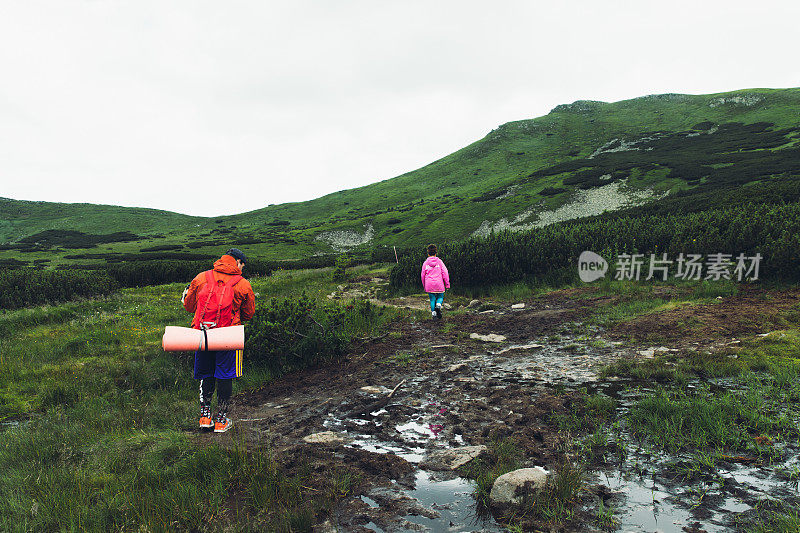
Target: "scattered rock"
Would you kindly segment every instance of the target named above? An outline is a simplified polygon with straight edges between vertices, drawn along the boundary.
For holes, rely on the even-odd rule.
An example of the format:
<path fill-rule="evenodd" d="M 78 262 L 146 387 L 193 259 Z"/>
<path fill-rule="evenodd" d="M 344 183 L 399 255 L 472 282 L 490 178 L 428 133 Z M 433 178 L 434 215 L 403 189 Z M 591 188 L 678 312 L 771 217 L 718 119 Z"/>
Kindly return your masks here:
<path fill-rule="evenodd" d="M 413 498 L 394 488 L 374 488 L 367 493 L 367 496 L 376 502 L 380 508 L 387 509 L 391 509 L 394 514 L 399 517 L 404 516 L 422 516 L 429 519 L 435 519 L 441 516 L 438 512 L 421 504 L 417 499 Z M 429 529 L 418 524 L 415 524 L 403 519 L 398 521 L 397 525 L 404 531 L 429 531 Z"/>
<path fill-rule="evenodd" d="M 360 392 L 361 391 L 368 394 L 380 394 L 384 391 L 381 387 L 373 386 L 365 386 L 360 388 Z"/>
<path fill-rule="evenodd" d="M 482 335 L 477 333 L 473 333 L 469 335 L 471 339 L 477 340 L 485 342 L 491 342 L 498 343 L 506 341 L 506 337 L 502 335 L 494 334 Z"/>
<path fill-rule="evenodd" d="M 319 525 L 313 528 L 315 533 L 337 533 L 338 529 L 330 520 L 326 520 L 326 521 Z"/>
<path fill-rule="evenodd" d="M 314 444 L 340 444 L 344 442 L 344 438 L 338 434 L 334 432 L 330 431 L 323 432 L 312 434 L 305 437 L 304 436 L 302 440 L 307 443 Z"/>
<path fill-rule="evenodd" d="M 481 305 L 481 301 L 477 299 L 474 299 L 470 301 L 467 307 L 470 308 L 476 308 L 480 306 Z"/>
<path fill-rule="evenodd" d="M 548 472 L 543 468 L 538 466 L 531 468 L 525 468 L 506 473 L 497 478 L 490 492 L 490 500 L 492 505 L 505 505 L 521 503 L 521 493 L 527 491 L 537 491 L 542 489 L 546 484 Z"/>
<path fill-rule="evenodd" d="M 494 313 L 494 310 L 490 309 L 485 311 L 480 311 L 479 314 L 489 314 Z"/>
<path fill-rule="evenodd" d="M 467 446 L 459 448 L 454 448 L 437 450 L 428 455 L 421 465 L 422 468 L 441 471 L 448 470 L 452 471 L 466 464 L 476 458 L 487 449 L 486 446 L 481 445 L 479 446 Z"/>
<path fill-rule="evenodd" d="M 641 356 L 647 358 L 654 358 L 654 354 L 655 350 L 654 348 L 649 348 L 645 350 L 641 350 L 636 353 Z"/>
<path fill-rule="evenodd" d="M 544 348 L 542 344 L 529 344 L 509 347 L 499 351 L 494 355 L 498 355 L 509 352 L 522 351 Z"/>
<path fill-rule="evenodd" d="M 468 368 L 468 365 L 465 363 L 457 363 L 459 364 L 454 364 L 450 366 L 447 370 L 447 372 L 457 372 Z"/>
<path fill-rule="evenodd" d="M 448 303 L 444 303 L 443 302 L 442 307 L 447 310 L 451 310 L 452 308 L 452 306 Z"/>
<path fill-rule="evenodd" d="M 443 344 L 441 345 L 435 345 L 431 346 L 431 349 L 441 349 L 446 348 L 453 347 L 456 345 L 450 344 Z"/>
<path fill-rule="evenodd" d="M 524 309 L 525 307 L 525 303 L 519 303 L 517 304 L 513 304 L 511 307 L 511 309 Z"/>

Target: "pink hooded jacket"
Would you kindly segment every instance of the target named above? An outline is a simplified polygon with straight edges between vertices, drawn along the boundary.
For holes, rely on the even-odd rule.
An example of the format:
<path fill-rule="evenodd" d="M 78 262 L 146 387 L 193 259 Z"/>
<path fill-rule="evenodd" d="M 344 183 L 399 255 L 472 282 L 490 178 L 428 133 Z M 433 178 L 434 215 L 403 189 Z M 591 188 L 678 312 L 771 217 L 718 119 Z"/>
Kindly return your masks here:
<path fill-rule="evenodd" d="M 421 277 L 424 291 L 430 293 L 441 293 L 450 288 L 449 273 L 444 263 L 437 256 L 429 256 L 423 264 L 421 272 Z"/>

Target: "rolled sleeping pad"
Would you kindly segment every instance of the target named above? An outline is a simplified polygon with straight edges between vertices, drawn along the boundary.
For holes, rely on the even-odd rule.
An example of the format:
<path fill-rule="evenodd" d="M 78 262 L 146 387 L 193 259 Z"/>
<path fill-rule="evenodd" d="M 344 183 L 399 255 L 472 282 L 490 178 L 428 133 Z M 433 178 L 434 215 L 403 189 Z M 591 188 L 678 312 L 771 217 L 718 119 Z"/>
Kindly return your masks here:
<path fill-rule="evenodd" d="M 226 350 L 238 350 L 244 348 L 244 325 L 231 326 L 209 329 L 205 331 L 191 328 L 172 326 L 166 326 L 162 341 L 164 351 L 184 351 L 207 350 L 211 351 Z"/>

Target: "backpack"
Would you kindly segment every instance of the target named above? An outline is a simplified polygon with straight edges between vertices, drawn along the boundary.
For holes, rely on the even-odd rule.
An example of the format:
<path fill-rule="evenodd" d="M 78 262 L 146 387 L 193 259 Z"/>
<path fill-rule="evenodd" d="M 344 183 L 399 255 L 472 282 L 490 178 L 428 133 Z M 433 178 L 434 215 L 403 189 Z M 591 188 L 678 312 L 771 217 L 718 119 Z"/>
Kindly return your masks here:
<path fill-rule="evenodd" d="M 230 326 L 233 320 L 233 299 L 234 295 L 233 286 L 242 279 L 242 275 L 233 275 L 226 281 L 215 281 L 212 269 L 205 272 L 206 282 L 198 292 L 197 305 L 192 325 L 193 329 L 207 329 Z"/>

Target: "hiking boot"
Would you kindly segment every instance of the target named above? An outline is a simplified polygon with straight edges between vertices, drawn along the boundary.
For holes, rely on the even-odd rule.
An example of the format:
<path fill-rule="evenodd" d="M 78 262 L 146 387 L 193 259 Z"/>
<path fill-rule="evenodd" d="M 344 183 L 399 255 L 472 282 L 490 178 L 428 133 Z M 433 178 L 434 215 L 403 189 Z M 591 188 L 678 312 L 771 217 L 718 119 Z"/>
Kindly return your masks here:
<path fill-rule="evenodd" d="M 232 419 L 225 417 L 220 420 L 219 416 L 214 426 L 214 433 L 223 433 L 229 430 L 233 425 Z"/>
<path fill-rule="evenodd" d="M 199 426 L 202 428 L 210 428 L 214 427 L 214 423 L 211 417 L 212 414 L 210 406 L 201 406 L 201 412 L 199 422 Z"/>
<path fill-rule="evenodd" d="M 440 305 L 436 305 L 435 310 L 436 317 L 440 319 L 442 318 L 442 309 Z"/>
<path fill-rule="evenodd" d="M 436 312 L 437 311 L 432 311 L 432 319 L 434 319 L 438 318 L 438 316 Z"/>

